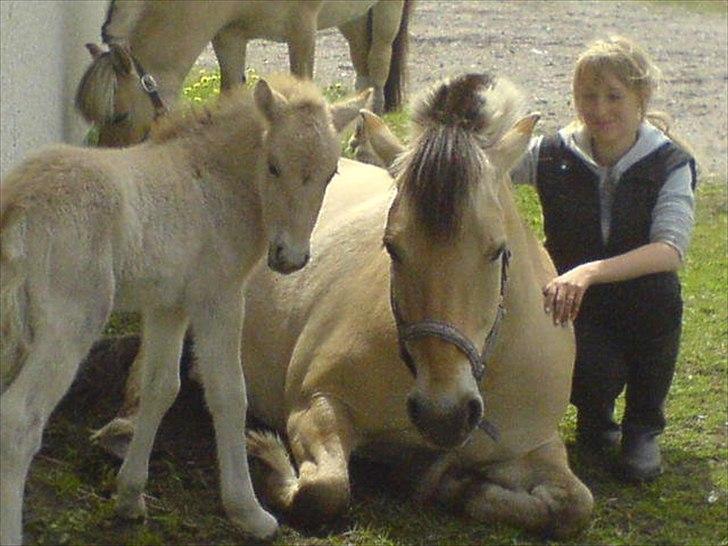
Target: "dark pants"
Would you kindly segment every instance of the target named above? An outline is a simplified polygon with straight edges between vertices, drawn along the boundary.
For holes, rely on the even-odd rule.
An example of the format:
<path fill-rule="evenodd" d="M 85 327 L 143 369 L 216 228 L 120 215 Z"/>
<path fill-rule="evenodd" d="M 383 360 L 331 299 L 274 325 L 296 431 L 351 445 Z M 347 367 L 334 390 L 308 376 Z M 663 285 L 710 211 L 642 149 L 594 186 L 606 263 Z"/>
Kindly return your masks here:
<path fill-rule="evenodd" d="M 613 418 L 614 402 L 626 386 L 626 402 L 622 428 L 625 433 L 634 432 L 661 433 L 665 426 L 664 405 L 673 378 L 682 328 L 678 326 L 670 331 L 653 337 L 631 332 L 621 332 L 615 327 L 578 319 L 575 324 L 577 352 L 570 402 L 577 407 L 579 426 L 596 432 L 619 429 Z"/>

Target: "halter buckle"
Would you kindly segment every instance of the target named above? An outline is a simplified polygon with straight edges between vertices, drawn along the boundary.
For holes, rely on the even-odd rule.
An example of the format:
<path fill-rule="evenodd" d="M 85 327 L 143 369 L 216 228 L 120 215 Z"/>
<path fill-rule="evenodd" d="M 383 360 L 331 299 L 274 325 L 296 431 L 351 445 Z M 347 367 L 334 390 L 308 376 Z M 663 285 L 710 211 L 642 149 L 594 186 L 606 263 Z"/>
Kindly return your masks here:
<path fill-rule="evenodd" d="M 140 78 L 140 83 L 142 88 L 145 92 L 149 94 L 153 93 L 157 91 L 157 83 L 153 76 L 148 73 L 144 73 Z"/>

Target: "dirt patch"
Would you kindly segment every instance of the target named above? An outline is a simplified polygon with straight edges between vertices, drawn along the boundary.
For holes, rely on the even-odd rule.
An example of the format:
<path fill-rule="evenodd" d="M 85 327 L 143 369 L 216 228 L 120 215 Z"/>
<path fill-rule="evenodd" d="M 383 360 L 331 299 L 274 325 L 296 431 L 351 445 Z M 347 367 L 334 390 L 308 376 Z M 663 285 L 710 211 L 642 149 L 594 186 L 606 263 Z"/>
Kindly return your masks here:
<path fill-rule="evenodd" d="M 512 79 L 528 93 L 531 109 L 543 112 L 541 130 L 548 133 L 572 119 L 570 83 L 572 66 L 579 52 L 592 40 L 616 33 L 633 38 L 646 48 L 663 72 L 664 82 L 654 102 L 655 109 L 666 111 L 676 119 L 675 127 L 697 150 L 704 174 L 719 175 L 721 180 L 726 180 L 728 109 L 726 103 L 728 75 L 728 30 L 725 14 L 696 12 L 679 7 L 629 1 L 581 1 L 444 1 L 420 0 L 415 7 L 410 28 L 409 85 L 410 97 L 441 78 L 466 72 L 487 70 Z M 337 30 L 331 29 L 318 33 L 315 79 L 324 85 L 340 82 L 353 87 L 354 75 L 346 43 Z M 248 64 L 262 74 L 287 68 L 288 62 L 286 45 L 256 41 L 249 45 Z M 214 54 L 209 48 L 199 59 L 202 66 L 215 66 Z"/>

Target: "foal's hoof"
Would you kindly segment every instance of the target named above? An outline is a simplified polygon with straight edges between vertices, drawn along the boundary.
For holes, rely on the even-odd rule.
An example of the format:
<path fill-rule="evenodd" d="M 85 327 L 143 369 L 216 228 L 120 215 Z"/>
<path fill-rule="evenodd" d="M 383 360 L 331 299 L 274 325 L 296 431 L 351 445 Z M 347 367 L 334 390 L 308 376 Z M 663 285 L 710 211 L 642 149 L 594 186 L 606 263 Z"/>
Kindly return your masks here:
<path fill-rule="evenodd" d="M 120 496 L 117 499 L 116 510 L 116 514 L 120 519 L 135 521 L 144 521 L 147 515 L 146 506 L 143 495 L 137 495 L 132 498 L 125 499 Z"/>
<path fill-rule="evenodd" d="M 125 458 L 127 452 L 134 432 L 134 425 L 132 421 L 124 418 L 116 418 L 102 428 L 94 432 L 90 437 L 92 443 L 101 447 L 104 451 L 121 460 Z"/>
<path fill-rule="evenodd" d="M 243 532 L 257 540 L 267 542 L 271 541 L 276 537 L 279 527 L 275 518 L 262 508 L 244 513 L 233 514 L 228 510 L 228 516 L 232 523 Z"/>

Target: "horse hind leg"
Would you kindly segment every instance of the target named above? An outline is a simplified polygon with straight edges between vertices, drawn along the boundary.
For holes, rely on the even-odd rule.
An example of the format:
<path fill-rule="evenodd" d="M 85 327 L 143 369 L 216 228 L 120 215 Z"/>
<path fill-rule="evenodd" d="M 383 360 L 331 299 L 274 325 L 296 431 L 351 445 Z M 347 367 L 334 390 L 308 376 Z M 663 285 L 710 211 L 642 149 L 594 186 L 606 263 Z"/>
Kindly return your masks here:
<path fill-rule="evenodd" d="M 288 438 L 298 469 L 298 473 L 293 467 L 283 444 L 273 436 L 250 432 L 248 439 L 249 453 L 265 467 L 260 476 L 262 495 L 267 504 L 282 512 L 293 521 L 304 526 L 313 526 L 334 519 L 346 510 L 350 499 L 348 463 L 353 445 L 353 426 L 344 407 L 340 404 L 322 395 L 315 398 L 308 407 L 291 413 L 288 422 Z"/>
<path fill-rule="evenodd" d="M 367 30 L 367 24 L 368 16 L 365 15 L 341 25 L 339 29 L 341 33 L 347 41 L 349 46 L 350 56 L 354 70 L 356 74 L 356 80 L 355 87 L 358 92 L 362 91 L 372 86 L 367 63 L 367 59 L 369 48 L 369 38 Z M 380 100 L 383 104 L 383 95 Z M 377 99 L 375 95 L 375 103 Z"/>
<path fill-rule="evenodd" d="M 186 316 L 179 310 L 150 310 L 143 314 L 143 333 L 141 342 L 140 353 L 144 355 L 140 371 L 139 407 L 132 437 L 126 456 L 117 477 L 117 514 L 128 519 L 144 518 L 146 512 L 142 493 L 147 482 L 149 458 L 156 433 L 162 418 L 175 399 L 180 388 L 179 367 L 183 339 L 187 324 Z"/>
<path fill-rule="evenodd" d="M 384 87 L 389 76 L 390 64 L 393 52 L 393 43 L 399 30 L 403 8 L 404 1 L 395 1 L 393 2 L 378 2 L 372 9 L 372 17 L 371 38 L 367 61 L 369 79 L 375 90 L 374 112 L 381 113 L 384 109 Z"/>
<path fill-rule="evenodd" d="M 33 457 L 41 447 L 43 431 L 52 412 L 70 387 L 82 359 L 102 330 L 108 311 L 103 313 L 91 324 L 80 308 L 71 302 L 65 302 L 63 306 L 55 309 L 63 309 L 61 320 L 57 317 L 47 317 L 42 328 L 37 328 L 26 359 L 18 375 L 0 398 L 0 513 L 0 545 L 20 544 L 22 540 L 22 509 L 25 484 Z M 80 329 L 81 323 L 86 328 Z"/>
<path fill-rule="evenodd" d="M 213 37 L 212 44 L 219 64 L 221 77 L 221 89 L 225 91 L 233 89 L 246 81 L 245 75 L 246 61 L 247 39 L 244 32 L 233 23 L 223 28 Z"/>
<path fill-rule="evenodd" d="M 565 450 L 560 440 L 556 440 L 537 449 L 518 460 L 503 462 L 488 466 L 485 474 L 453 465 L 435 465 L 431 471 L 429 497 L 451 508 L 461 510 L 475 519 L 490 523 L 503 522 L 541 535 L 565 538 L 575 535 L 588 524 L 593 508 L 593 498 L 587 487 L 572 473 L 567 464 Z"/>

